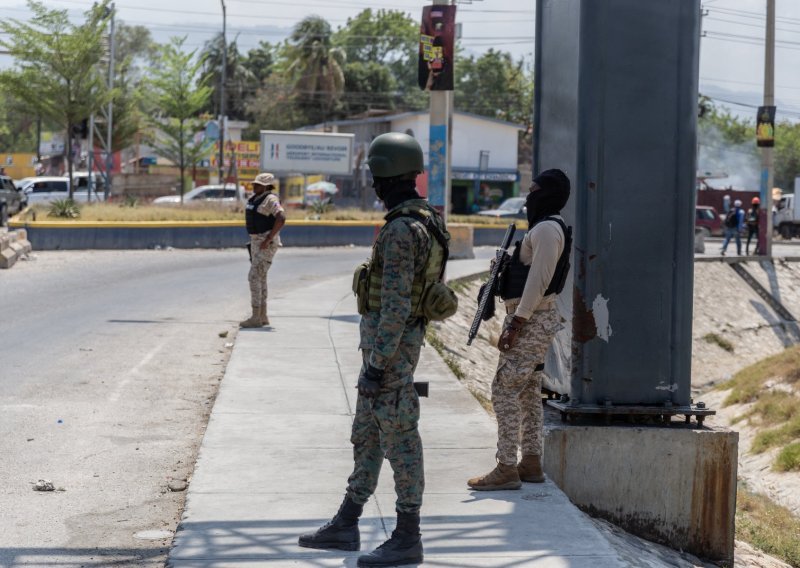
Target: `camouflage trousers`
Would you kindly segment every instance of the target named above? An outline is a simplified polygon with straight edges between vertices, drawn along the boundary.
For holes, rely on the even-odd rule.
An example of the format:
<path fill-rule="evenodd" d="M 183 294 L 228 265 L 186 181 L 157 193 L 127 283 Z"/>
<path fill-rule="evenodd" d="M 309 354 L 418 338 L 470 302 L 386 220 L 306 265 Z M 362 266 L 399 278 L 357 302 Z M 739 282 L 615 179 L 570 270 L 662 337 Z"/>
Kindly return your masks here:
<path fill-rule="evenodd" d="M 375 491 L 384 458 L 388 460 L 393 471 L 396 495 L 396 511 L 403 513 L 415 513 L 420 510 L 424 488 L 423 449 L 418 430 L 418 424 L 420 413 L 419 400 L 412 383 L 401 386 L 395 390 L 381 391 L 375 399 L 369 399 L 359 395 L 351 436 L 354 458 L 354 469 L 348 480 L 347 495 L 357 504 L 364 504 Z M 364 350 L 365 358 L 370 353 Z"/>
<path fill-rule="evenodd" d="M 278 248 L 277 238 L 273 240 L 266 248 L 262 249 L 261 245 L 264 241 L 265 237 L 262 235 L 250 235 L 251 255 L 251 266 L 249 271 L 248 278 L 251 296 L 251 306 L 256 307 L 266 304 L 267 298 L 267 274 Z"/>
<path fill-rule="evenodd" d="M 560 317 L 556 309 L 547 310 L 534 312 L 530 320 L 523 325 L 512 348 L 505 353 L 501 352 L 496 373 L 492 385 L 492 403 L 498 425 L 498 448 L 496 457 L 499 462 L 508 465 L 517 464 L 519 447 L 524 455 L 543 455 L 543 409 L 541 400 L 542 372 L 535 372 L 537 365 L 543 364 L 548 349 L 554 336 L 561 326 Z M 504 323 L 508 323 L 514 314 L 508 314 Z"/>

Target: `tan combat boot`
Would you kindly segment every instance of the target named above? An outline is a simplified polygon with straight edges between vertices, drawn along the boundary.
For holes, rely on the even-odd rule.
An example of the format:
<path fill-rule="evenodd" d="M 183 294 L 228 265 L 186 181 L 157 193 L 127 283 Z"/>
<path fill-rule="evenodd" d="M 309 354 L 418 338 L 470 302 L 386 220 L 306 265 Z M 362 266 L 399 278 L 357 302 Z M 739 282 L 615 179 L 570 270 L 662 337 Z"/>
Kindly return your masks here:
<path fill-rule="evenodd" d="M 258 328 L 263 326 L 260 316 L 259 310 L 259 306 L 252 306 L 252 313 L 251 317 L 247 319 L 240 322 L 239 325 L 242 328 Z"/>
<path fill-rule="evenodd" d="M 267 312 L 267 307 L 266 303 L 265 303 L 260 306 L 259 313 L 259 318 L 262 324 L 262 325 L 269 326 L 270 322 L 266 312 Z"/>
<path fill-rule="evenodd" d="M 519 477 L 521 481 L 536 483 L 544 483 L 545 478 L 542 467 L 541 455 L 523 455 L 523 457 L 517 468 Z"/>
<path fill-rule="evenodd" d="M 492 471 L 485 475 L 468 480 L 469 487 L 474 490 L 484 491 L 505 490 L 515 490 L 521 488 L 521 483 L 516 464 L 514 465 L 505 465 L 499 462 L 496 467 Z"/>

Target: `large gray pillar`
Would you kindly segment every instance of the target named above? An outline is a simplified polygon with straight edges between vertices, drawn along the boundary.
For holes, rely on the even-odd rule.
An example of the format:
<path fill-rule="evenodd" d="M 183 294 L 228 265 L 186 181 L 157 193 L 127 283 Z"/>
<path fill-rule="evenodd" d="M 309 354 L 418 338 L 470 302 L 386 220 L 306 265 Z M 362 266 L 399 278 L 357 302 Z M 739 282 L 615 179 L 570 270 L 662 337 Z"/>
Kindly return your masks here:
<path fill-rule="evenodd" d="M 573 406 L 592 405 L 686 406 L 690 404 L 696 122 L 700 12 L 699 0 L 538 0 L 536 24 L 536 96 L 534 114 L 534 171 L 557 167 L 566 171 L 573 183 L 573 193 L 564 216 L 575 229 L 572 281 L 559 300 L 559 309 L 570 323 L 547 358 L 552 390 L 569 394 Z"/>

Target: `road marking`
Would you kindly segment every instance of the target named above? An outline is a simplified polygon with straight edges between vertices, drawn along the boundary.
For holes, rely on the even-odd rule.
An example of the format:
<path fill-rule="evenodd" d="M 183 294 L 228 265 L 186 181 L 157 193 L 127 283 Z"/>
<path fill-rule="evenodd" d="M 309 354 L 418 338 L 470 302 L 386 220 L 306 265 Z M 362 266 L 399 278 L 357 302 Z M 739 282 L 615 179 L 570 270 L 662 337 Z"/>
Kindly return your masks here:
<path fill-rule="evenodd" d="M 166 345 L 167 341 L 165 340 L 158 345 L 145 355 L 139 363 L 129 370 L 125 377 L 117 383 L 117 386 L 113 392 L 109 395 L 109 401 L 114 402 L 118 401 L 124 388 L 133 380 L 134 376 L 138 374 L 141 368 L 149 363 L 158 353 Z"/>

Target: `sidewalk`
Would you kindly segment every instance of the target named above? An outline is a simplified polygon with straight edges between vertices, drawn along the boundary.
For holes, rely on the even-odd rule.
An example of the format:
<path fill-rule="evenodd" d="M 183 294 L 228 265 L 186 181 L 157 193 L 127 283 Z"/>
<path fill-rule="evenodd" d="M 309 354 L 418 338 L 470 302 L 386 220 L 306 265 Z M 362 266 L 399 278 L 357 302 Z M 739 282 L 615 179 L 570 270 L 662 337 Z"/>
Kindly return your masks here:
<path fill-rule="evenodd" d="M 393 482 L 389 464 L 385 462 L 377 494 L 366 504 L 361 523 L 362 553 L 298 548 L 297 535 L 314 530 L 332 517 L 341 502 L 352 465 L 352 449 L 349 438 L 361 358 L 358 348 L 358 318 L 348 276 L 308 286 L 270 301 L 271 328 L 240 331 L 208 425 L 189 490 L 185 512 L 167 564 L 175 568 L 282 567 L 312 567 L 355 566 L 358 555 L 373 549 L 387 538 L 395 523 Z M 616 567 L 625 565 L 589 520 L 552 483 L 524 485 L 522 491 L 471 492 L 466 485 L 467 478 L 490 470 L 495 465 L 495 424 L 468 391 L 464 389 L 432 348 L 425 346 L 415 379 L 430 382 L 430 398 L 423 399 L 420 426 L 425 452 L 426 488 L 421 520 L 426 566 L 479 567 Z M 447 270 L 450 279 L 486 269 L 488 261 L 454 261 Z"/>

